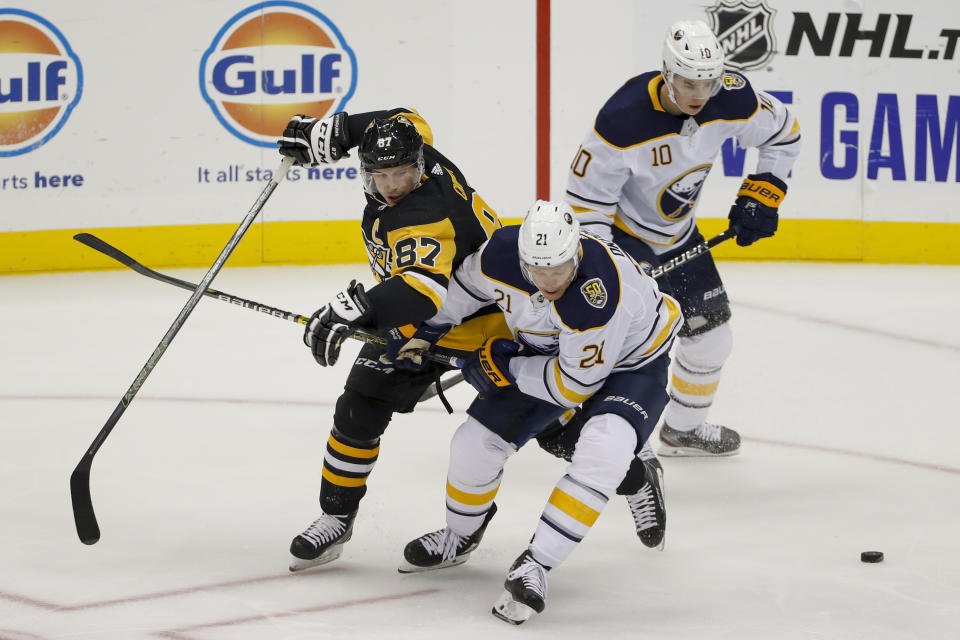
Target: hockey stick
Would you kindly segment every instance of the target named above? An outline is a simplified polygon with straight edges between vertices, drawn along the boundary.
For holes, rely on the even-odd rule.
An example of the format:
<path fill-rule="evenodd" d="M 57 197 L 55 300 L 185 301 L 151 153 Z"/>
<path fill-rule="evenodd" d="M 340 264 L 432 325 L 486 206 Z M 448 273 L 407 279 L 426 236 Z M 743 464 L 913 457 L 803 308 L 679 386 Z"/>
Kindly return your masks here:
<path fill-rule="evenodd" d="M 100 531 L 93 506 L 90 489 L 90 472 L 94 457 L 174 338 L 202 297 L 208 290 L 211 282 L 220 270 L 265 204 L 284 177 L 294 161 L 290 157 L 284 157 L 276 172 L 263 190 L 217 258 L 186 303 L 142 368 L 72 473 L 70 479 L 72 506 L 78 536 L 84 544 L 93 545 L 100 539 Z"/>
<path fill-rule="evenodd" d="M 136 272 L 149 278 L 191 291 L 196 290 L 196 284 L 167 275 L 149 268 L 110 244 L 89 233 L 81 233 L 74 236 L 74 239 L 91 248 L 96 250 L 130 268 Z M 309 317 L 256 302 L 213 289 L 208 287 L 203 294 L 207 296 L 228 303 L 303 325 L 309 324 Z M 459 368 L 462 363 L 456 356 L 434 352 L 427 352 L 425 356 L 436 362 Z M 349 337 L 371 344 L 386 345 L 386 340 L 379 336 L 356 329 Z"/>
<path fill-rule="evenodd" d="M 697 245 L 656 268 L 652 269 L 649 275 L 655 278 L 675 269 L 689 261 L 702 255 L 723 242 L 737 236 L 737 230 L 731 228 L 719 234 L 708 240 Z"/>

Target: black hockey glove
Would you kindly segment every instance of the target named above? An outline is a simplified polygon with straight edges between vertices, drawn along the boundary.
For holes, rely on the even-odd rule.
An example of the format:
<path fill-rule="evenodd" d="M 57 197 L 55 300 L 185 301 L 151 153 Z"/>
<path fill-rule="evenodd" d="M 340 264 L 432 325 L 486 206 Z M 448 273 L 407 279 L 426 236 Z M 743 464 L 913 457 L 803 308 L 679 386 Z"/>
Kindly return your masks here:
<path fill-rule="evenodd" d="M 417 372 L 422 371 L 427 367 L 430 361 L 425 357 L 425 353 L 431 349 L 452 327 L 452 325 L 445 325 L 435 326 L 424 323 L 416 331 L 412 337 L 408 339 L 396 328 L 388 331 L 386 353 L 379 358 L 383 364 L 391 364 L 397 369 Z"/>
<path fill-rule="evenodd" d="M 296 115 L 288 122 L 282 136 L 277 142 L 281 154 L 293 158 L 300 166 L 315 166 L 319 164 L 331 164 L 347 156 L 350 145 L 346 112 L 339 112 L 323 120 L 303 115 Z"/>
<path fill-rule="evenodd" d="M 502 338 L 491 338 L 486 341 L 483 346 L 466 359 L 462 371 L 465 380 L 475 388 L 481 395 L 488 395 L 498 390 L 511 386 L 516 382 L 509 372 L 509 360 L 517 355 L 521 346 L 510 340 Z"/>
<path fill-rule="evenodd" d="M 749 174 L 743 182 L 728 216 L 730 223 L 729 228 L 737 232 L 736 242 L 740 246 L 748 246 L 760 239 L 773 236 L 778 226 L 778 209 L 785 196 L 787 185 L 771 173 Z"/>
<path fill-rule="evenodd" d="M 333 366 L 338 360 L 342 343 L 362 321 L 371 308 L 362 284 L 352 280 L 348 288 L 338 293 L 334 300 L 313 313 L 304 333 L 304 342 L 310 349 L 316 361 L 322 366 Z"/>

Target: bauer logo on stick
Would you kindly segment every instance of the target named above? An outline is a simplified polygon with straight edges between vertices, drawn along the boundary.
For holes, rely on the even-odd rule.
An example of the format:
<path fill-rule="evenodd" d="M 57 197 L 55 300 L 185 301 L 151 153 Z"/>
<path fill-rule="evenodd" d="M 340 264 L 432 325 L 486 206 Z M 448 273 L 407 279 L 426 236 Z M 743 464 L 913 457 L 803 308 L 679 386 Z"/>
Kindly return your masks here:
<path fill-rule="evenodd" d="M 221 124 L 234 135 L 248 143 L 267 148 L 275 148 L 276 138 L 293 115 L 303 112 L 320 119 L 344 109 L 356 88 L 357 70 L 355 55 L 336 26 L 324 14 L 305 4 L 280 0 L 273 0 L 248 7 L 230 18 L 214 37 L 200 63 L 200 91 Z"/>
<path fill-rule="evenodd" d="M 0 157 L 19 155 L 33 150 L 47 142 L 58 133 L 79 101 L 82 91 L 82 69 L 79 59 L 62 34 L 55 26 L 39 15 L 18 9 L 0 8 Z"/>

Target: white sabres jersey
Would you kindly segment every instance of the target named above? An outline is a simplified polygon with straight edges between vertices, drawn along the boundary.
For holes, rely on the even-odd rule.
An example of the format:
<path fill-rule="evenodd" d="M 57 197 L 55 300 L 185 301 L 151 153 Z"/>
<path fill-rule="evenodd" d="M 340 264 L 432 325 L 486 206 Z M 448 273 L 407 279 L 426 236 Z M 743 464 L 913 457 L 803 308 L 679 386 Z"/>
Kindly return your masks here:
<path fill-rule="evenodd" d="M 735 137 L 741 147 L 759 147 L 759 160 L 755 173 L 772 173 L 785 182 L 800 149 L 799 124 L 783 103 L 769 94 L 754 90 L 744 76 L 731 71 L 724 73 L 723 87 L 696 116 L 674 116 L 665 111 L 660 101 L 661 73 L 651 71 L 631 79 L 608 100 L 599 113 L 593 130 L 586 135 L 570 169 L 566 197 L 587 231 L 609 238 L 609 224 L 648 243 L 658 255 L 687 239 L 695 228 L 694 210 L 702 188 L 724 140 Z"/>
<path fill-rule="evenodd" d="M 524 353 L 534 354 L 515 357 L 510 361 L 510 370 L 521 392 L 567 408 L 581 404 L 597 391 L 612 372 L 637 369 L 668 352 L 683 320 L 679 304 L 671 297 L 660 292 L 654 279 L 648 276 L 617 245 L 581 233 L 581 262 L 576 276 L 562 296 L 554 302 L 547 301 L 521 273 L 517 244 L 519 226 L 509 226 L 497 230 L 477 252 L 467 257 L 455 272 L 440 312 L 428 322 L 433 325 L 455 324 L 492 301 L 499 306 L 516 342 L 525 347 Z"/>

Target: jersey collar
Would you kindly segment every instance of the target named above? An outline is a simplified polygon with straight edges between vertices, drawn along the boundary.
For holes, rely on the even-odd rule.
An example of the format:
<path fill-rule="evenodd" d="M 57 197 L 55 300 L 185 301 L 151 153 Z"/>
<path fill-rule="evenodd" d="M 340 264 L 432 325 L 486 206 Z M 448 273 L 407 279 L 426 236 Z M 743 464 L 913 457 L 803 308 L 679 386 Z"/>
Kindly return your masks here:
<path fill-rule="evenodd" d="M 648 84 L 648 90 L 653 106 L 655 110 L 666 113 L 666 112 L 661 103 L 659 95 L 659 90 L 664 81 L 662 74 L 657 74 L 652 78 Z"/>

